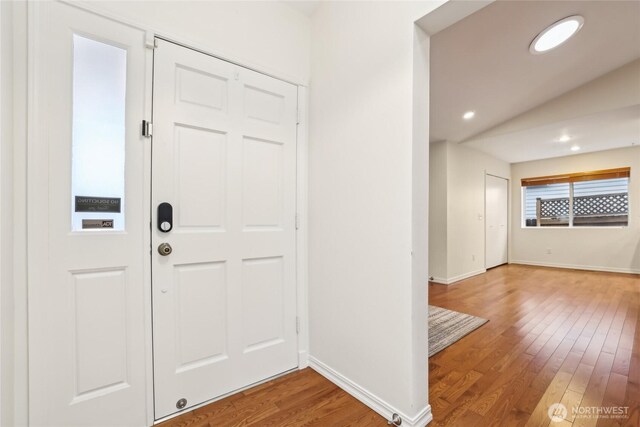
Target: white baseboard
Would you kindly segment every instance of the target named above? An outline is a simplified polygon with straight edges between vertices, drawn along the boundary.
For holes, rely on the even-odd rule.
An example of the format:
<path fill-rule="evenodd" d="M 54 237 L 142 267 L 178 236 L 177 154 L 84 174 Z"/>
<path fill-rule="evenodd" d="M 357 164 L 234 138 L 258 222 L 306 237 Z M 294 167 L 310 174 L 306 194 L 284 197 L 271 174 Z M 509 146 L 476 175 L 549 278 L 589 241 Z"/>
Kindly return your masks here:
<path fill-rule="evenodd" d="M 486 273 L 486 269 L 481 269 L 475 271 L 456 276 L 447 279 L 434 277 L 431 281 L 435 283 L 449 285 L 474 276 L 481 274 Z"/>
<path fill-rule="evenodd" d="M 410 417 L 395 408 L 380 398 L 343 375 L 337 372 L 322 362 L 310 355 L 308 358 L 310 367 L 324 377 L 351 395 L 389 421 L 396 412 L 402 419 L 402 427 L 425 427 L 432 419 L 431 407 L 427 404 L 416 416 Z"/>
<path fill-rule="evenodd" d="M 433 420 L 433 416 L 431 410 L 431 405 L 426 405 L 421 412 L 412 419 L 407 418 L 403 417 L 403 426 L 406 419 L 406 425 L 414 427 L 424 427 Z"/>
<path fill-rule="evenodd" d="M 299 350 L 298 355 L 298 369 L 303 369 L 308 367 L 309 365 L 309 356 L 307 350 Z"/>
<path fill-rule="evenodd" d="M 558 268 L 567 269 L 585 270 L 590 271 L 609 272 L 613 273 L 636 274 L 640 274 L 640 270 L 628 268 L 605 267 L 599 266 L 588 266 L 584 265 L 564 264 L 558 263 L 538 262 L 514 260 L 509 262 L 512 264 L 517 264 L 535 266 Z"/>

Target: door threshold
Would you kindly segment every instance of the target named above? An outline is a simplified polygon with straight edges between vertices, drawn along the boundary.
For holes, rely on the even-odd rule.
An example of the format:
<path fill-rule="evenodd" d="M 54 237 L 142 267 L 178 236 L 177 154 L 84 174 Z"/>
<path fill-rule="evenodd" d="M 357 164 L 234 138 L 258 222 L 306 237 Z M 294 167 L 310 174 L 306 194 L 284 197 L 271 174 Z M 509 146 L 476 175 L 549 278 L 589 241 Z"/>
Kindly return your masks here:
<path fill-rule="evenodd" d="M 182 415 L 210 404 L 247 390 L 289 374 L 299 370 L 298 366 L 260 381 L 258 381 L 233 391 L 213 398 L 198 404 L 155 420 L 153 425 L 156 425 Z"/>

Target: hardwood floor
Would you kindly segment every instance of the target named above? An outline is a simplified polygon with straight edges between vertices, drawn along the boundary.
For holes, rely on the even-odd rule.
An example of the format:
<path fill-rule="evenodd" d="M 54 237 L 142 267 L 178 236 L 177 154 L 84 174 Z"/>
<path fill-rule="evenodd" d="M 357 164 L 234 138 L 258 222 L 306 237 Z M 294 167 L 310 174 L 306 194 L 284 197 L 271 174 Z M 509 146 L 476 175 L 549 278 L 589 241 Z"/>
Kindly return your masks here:
<path fill-rule="evenodd" d="M 640 304 L 640 280 L 639 276 L 509 265 L 491 270 L 487 273 L 452 286 L 429 284 L 429 304 L 490 319 L 483 327 L 429 359 L 430 402 L 436 426 L 595 426 L 640 425 L 640 327 L 638 323 Z M 630 412 L 625 419 L 572 418 L 572 409 L 574 405 L 584 411 L 591 407 L 612 406 L 626 406 Z M 569 412 L 563 423 L 551 423 L 547 411 L 552 403 L 563 403 Z"/>
<path fill-rule="evenodd" d="M 490 322 L 429 359 L 429 392 L 435 426 L 629 426 L 640 427 L 640 276 L 542 268 L 511 265 L 501 267 L 454 285 L 429 285 L 429 304 L 488 318 Z M 292 426 L 386 426 L 386 420 L 310 369 L 304 369 L 216 402 L 163 423 L 163 427 Z M 571 418 L 573 406 L 584 408 L 621 406 L 630 408 L 626 419 Z M 549 405 L 561 401 L 568 409 L 567 420 L 552 424 L 547 414 Z"/>
<path fill-rule="evenodd" d="M 161 424 L 161 427 L 229 427 L 233 426 L 278 427 L 319 426 L 388 427 L 386 420 L 351 396 L 311 369 L 307 368 L 303 370 L 287 375 L 195 410 Z"/>

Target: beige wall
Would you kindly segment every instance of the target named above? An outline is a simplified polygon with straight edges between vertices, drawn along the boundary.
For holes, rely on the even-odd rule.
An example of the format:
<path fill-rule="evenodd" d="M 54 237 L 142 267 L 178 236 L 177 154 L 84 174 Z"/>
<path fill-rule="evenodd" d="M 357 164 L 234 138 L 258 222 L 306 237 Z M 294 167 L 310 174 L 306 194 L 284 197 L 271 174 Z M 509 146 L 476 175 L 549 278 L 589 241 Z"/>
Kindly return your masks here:
<path fill-rule="evenodd" d="M 446 280 L 447 276 L 447 203 L 448 199 L 447 186 L 447 142 L 430 143 L 429 170 L 429 275 L 440 280 Z"/>
<path fill-rule="evenodd" d="M 432 160 L 430 164 L 430 195 L 431 199 L 430 210 L 430 274 L 436 282 L 449 284 L 485 271 L 485 175 L 489 174 L 509 179 L 511 174 L 510 165 L 506 162 L 460 144 L 449 142 L 430 143 Z M 442 207 L 446 205 L 446 213 Z"/>
<path fill-rule="evenodd" d="M 640 176 L 640 146 L 558 158 L 513 164 L 511 170 L 513 182 L 512 189 L 512 229 L 511 262 L 520 263 L 595 270 L 640 273 Z M 521 178 L 614 168 L 631 166 L 631 175 L 629 188 L 630 206 L 629 226 L 620 228 L 553 228 L 522 228 L 521 223 L 522 197 L 520 182 Z M 551 254 L 547 254 L 547 249 L 551 249 Z"/>

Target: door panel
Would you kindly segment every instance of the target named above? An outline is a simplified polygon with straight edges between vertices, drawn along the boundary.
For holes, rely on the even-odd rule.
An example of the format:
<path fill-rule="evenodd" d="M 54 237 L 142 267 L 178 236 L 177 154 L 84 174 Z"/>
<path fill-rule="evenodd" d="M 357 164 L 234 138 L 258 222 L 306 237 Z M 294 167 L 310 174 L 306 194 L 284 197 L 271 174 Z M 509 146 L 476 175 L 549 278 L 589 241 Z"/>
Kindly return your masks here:
<path fill-rule="evenodd" d="M 508 262 L 508 180 L 489 175 L 486 176 L 486 268 L 491 268 Z"/>
<path fill-rule="evenodd" d="M 126 290 L 125 286 L 127 282 L 123 268 L 98 272 L 82 272 L 72 273 L 74 294 L 73 299 L 75 322 L 73 333 L 76 337 L 74 352 L 76 356 L 75 371 L 76 394 L 70 403 L 74 404 L 92 397 L 92 395 L 108 393 L 127 386 L 128 381 L 127 366 L 128 352 L 126 339 L 127 335 Z M 95 336 L 102 337 L 99 341 L 95 340 Z"/>
<path fill-rule="evenodd" d="M 242 207 L 243 226 L 245 231 L 268 228 L 281 230 L 283 223 L 283 171 L 283 163 L 284 147 L 280 142 L 268 141 L 248 137 L 244 137 L 243 142 Z"/>
<path fill-rule="evenodd" d="M 243 330 L 244 334 L 243 347 L 245 353 L 282 343 L 284 339 L 283 309 L 284 303 L 284 277 L 283 273 L 284 263 L 282 257 L 268 257 L 270 258 L 245 259 L 242 263 L 242 308 Z"/>
<path fill-rule="evenodd" d="M 174 211 L 174 228 L 165 234 L 153 223 L 152 252 L 154 328 L 154 364 L 156 419 L 176 412 L 178 399 L 187 399 L 187 408 L 296 367 L 297 355 L 295 281 L 296 87 L 289 84 L 159 39 L 154 55 L 153 209 L 162 202 L 172 203 Z M 162 243 L 168 243 L 174 248 L 170 255 L 162 256 L 154 249 Z"/>
<path fill-rule="evenodd" d="M 227 136 L 223 133 L 205 129 L 192 128 L 182 125 L 175 125 L 175 180 L 177 187 L 177 226 L 181 228 L 196 227 L 220 230 L 224 228 L 225 220 L 226 197 L 225 178 L 227 174 L 226 163 Z"/>
<path fill-rule="evenodd" d="M 141 426 L 147 423 L 146 316 L 144 266 L 149 236 L 145 228 L 145 141 L 140 134 L 140 120 L 145 117 L 145 81 L 147 54 L 143 31 L 60 2 L 37 2 L 28 4 L 34 20 L 34 72 L 33 131 L 30 135 L 29 183 L 29 420 L 31 425 L 83 426 Z"/>

